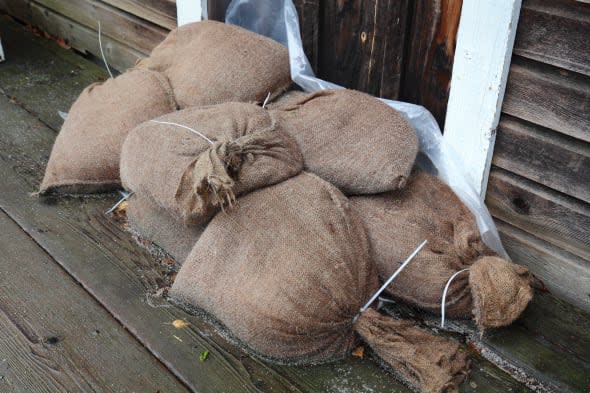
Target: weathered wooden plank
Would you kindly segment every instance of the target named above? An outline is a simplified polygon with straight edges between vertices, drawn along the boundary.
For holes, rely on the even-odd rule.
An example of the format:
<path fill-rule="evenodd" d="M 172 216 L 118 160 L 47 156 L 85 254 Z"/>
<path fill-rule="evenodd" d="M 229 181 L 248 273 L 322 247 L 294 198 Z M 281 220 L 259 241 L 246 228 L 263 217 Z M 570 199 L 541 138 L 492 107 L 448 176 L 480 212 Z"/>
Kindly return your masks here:
<path fill-rule="evenodd" d="M 590 207 L 586 204 L 568 196 L 559 193 L 516 175 L 495 167 L 491 172 L 486 199 L 486 203 L 492 215 L 516 227 L 578 256 L 590 261 Z"/>
<path fill-rule="evenodd" d="M 131 47 L 145 54 L 149 54 L 153 48 L 164 39 L 168 32 L 166 29 L 123 12 L 109 5 L 96 0 L 81 0 L 74 2 L 65 2 L 61 0 L 35 0 L 34 2 L 40 5 L 77 22 L 93 30 L 97 30 L 99 20 L 101 23 L 104 36 L 110 37 Z"/>
<path fill-rule="evenodd" d="M 523 231 L 496 219 L 496 223 L 506 250 L 515 262 L 526 266 L 543 281 L 545 285 L 552 293 L 586 311 L 590 311 L 590 262 L 550 244 Z"/>
<path fill-rule="evenodd" d="M 590 36 L 590 7 L 570 0 L 525 0 L 523 4 L 515 44 L 514 53 L 518 55 L 590 76 L 590 41 L 586 38 Z"/>
<path fill-rule="evenodd" d="M 100 0 L 103 2 L 125 11 L 142 19 L 156 24 L 170 30 L 174 29 L 176 26 L 176 2 L 172 0 Z"/>
<path fill-rule="evenodd" d="M 407 56 L 400 97 L 402 100 L 416 103 L 424 106 L 431 111 L 442 129 L 445 122 L 447 104 L 459 22 L 462 6 L 462 0 L 440 0 L 436 1 L 420 0 L 410 3 L 412 18 L 409 22 L 410 28 L 407 44 Z"/>
<path fill-rule="evenodd" d="M 493 159 L 493 164 L 556 190 L 590 203 L 590 145 L 554 132 L 505 115 L 501 120 L 498 129 L 495 149 Z"/>
<path fill-rule="evenodd" d="M 67 112 L 72 104 L 84 87 L 93 82 L 106 78 L 107 74 L 104 69 L 88 61 L 80 62 L 80 56 L 70 50 L 61 50 L 54 41 L 34 36 L 32 32 L 26 30 L 8 16 L 0 15 L 0 36 L 8 38 L 4 42 L 5 50 L 9 56 L 5 62 L 0 65 L 0 90 L 9 96 L 54 129 L 59 130 L 63 121 L 58 114 L 58 110 Z"/>
<path fill-rule="evenodd" d="M 337 1 L 331 0 L 322 3 L 319 38 L 319 64 L 318 76 L 346 87 L 364 91 L 373 95 L 389 98 L 398 98 L 402 68 L 404 57 L 404 49 L 408 2 L 388 0 L 383 1 L 373 0 Z"/>
<path fill-rule="evenodd" d="M 590 78 L 582 75 L 514 56 L 511 65 L 507 88 L 502 110 L 503 112 L 556 131 L 582 140 L 590 143 Z"/>
<path fill-rule="evenodd" d="M 295 0 L 294 3 L 298 13 L 301 36 L 304 51 L 313 69 L 317 74 L 318 65 L 319 47 L 319 29 L 320 1 L 318 0 Z"/>
<path fill-rule="evenodd" d="M 114 392 L 149 391 L 186 392 L 186 388 L 180 383 L 74 281 L 19 227 L 4 212 L 0 211 L 0 249 L 2 253 L 0 283 L 0 390 L 19 392 L 95 391 Z"/>
<path fill-rule="evenodd" d="M 588 349 L 588 332 L 581 332 L 581 335 L 570 335 L 567 340 L 555 339 L 551 330 L 540 331 L 533 326 L 527 326 L 518 322 L 507 329 L 499 329 L 491 331 L 486 335 L 484 341 L 489 357 L 509 358 L 511 367 L 521 370 L 537 379 L 551 391 L 567 393 L 586 393 L 590 383 L 590 363 L 581 359 L 577 355 L 577 348 L 572 352 L 570 348 L 578 345 L 578 339 L 583 347 Z M 556 321 L 559 327 L 557 331 L 563 331 L 563 325 L 569 320 L 577 320 L 569 314 L 563 316 L 545 314 L 548 310 L 544 309 L 541 318 L 566 318 Z M 559 348 L 557 343 L 565 344 L 565 347 Z M 552 342 L 551 345 L 547 345 L 547 341 Z"/>
<path fill-rule="evenodd" d="M 211 20 L 221 21 L 225 21 L 225 14 L 228 6 L 231 2 L 231 0 L 207 0 L 207 18 Z"/>
<path fill-rule="evenodd" d="M 89 53 L 97 57 L 101 57 L 98 39 L 97 32 L 82 25 L 34 3 L 31 3 L 31 9 L 32 17 L 31 24 L 58 37 L 64 38 L 70 46 L 83 53 Z M 142 53 L 128 46 L 105 36 L 102 40 L 103 48 L 106 60 L 112 68 L 122 72 L 135 65 L 137 60 L 146 56 Z"/>

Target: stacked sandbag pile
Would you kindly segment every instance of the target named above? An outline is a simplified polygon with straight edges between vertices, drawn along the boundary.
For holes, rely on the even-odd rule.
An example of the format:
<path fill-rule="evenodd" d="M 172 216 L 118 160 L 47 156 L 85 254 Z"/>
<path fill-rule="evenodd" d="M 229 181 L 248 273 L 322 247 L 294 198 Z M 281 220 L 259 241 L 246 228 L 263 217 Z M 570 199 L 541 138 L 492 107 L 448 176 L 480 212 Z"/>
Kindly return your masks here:
<path fill-rule="evenodd" d="M 170 291 L 172 299 L 189 308 L 206 312 L 220 322 L 229 335 L 257 355 L 284 363 L 315 363 L 341 358 L 362 340 L 404 381 L 422 392 L 454 392 L 467 373 L 469 362 L 459 344 L 416 327 L 414 321 L 404 321 L 380 314 L 374 308 L 359 311 L 379 286 L 423 239 L 429 243 L 387 289 L 389 295 L 432 312 L 440 312 L 443 290 L 451 275 L 456 275 L 445 300 L 448 315 L 472 318 L 482 327 L 502 326 L 515 320 L 531 298 L 527 270 L 497 257 L 482 241 L 473 216 L 447 186 L 426 173 L 412 172 L 418 149 L 417 135 L 403 115 L 365 93 L 343 89 L 310 93 L 284 92 L 290 84 L 288 50 L 280 44 L 240 28 L 215 22 L 198 22 L 174 29 L 149 57 L 119 77 L 86 89 L 74 104 L 52 151 L 41 193 L 78 193 L 102 191 L 121 185 L 129 192 L 127 215 L 131 228 L 168 251 L 182 266 Z M 268 97 L 277 98 L 266 107 L 258 106 Z"/>

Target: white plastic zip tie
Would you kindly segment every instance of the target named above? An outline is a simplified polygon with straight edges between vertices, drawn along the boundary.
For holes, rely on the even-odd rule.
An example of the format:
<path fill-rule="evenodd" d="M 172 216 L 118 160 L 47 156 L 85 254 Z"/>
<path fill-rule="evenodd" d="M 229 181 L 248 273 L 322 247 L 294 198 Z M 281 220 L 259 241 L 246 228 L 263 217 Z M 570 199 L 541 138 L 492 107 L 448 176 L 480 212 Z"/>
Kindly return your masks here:
<path fill-rule="evenodd" d="M 271 94 L 271 92 L 269 92 L 263 103 L 262 108 L 264 109 L 268 102 L 270 98 Z"/>
<path fill-rule="evenodd" d="M 470 270 L 470 268 L 465 268 L 454 273 L 449 279 L 446 284 L 444 288 L 443 294 L 441 302 L 441 328 L 444 328 L 445 320 L 445 314 L 446 298 L 448 290 L 452 281 L 460 274 L 466 271 Z"/>
<path fill-rule="evenodd" d="M 120 191 L 120 193 L 122 196 L 122 197 L 117 203 L 104 213 L 105 214 L 109 214 L 113 212 L 119 205 L 125 201 L 131 196 L 135 193 L 133 192 L 129 193 L 122 191 Z"/>
<path fill-rule="evenodd" d="M 184 125 L 171 122 L 152 120 L 150 121 L 152 122 L 167 125 L 173 125 L 187 130 L 199 136 L 212 145 L 215 143 L 203 134 L 196 130 Z"/>
<path fill-rule="evenodd" d="M 353 324 L 357 320 L 361 313 L 365 312 L 371 305 L 380 295 L 393 281 L 409 263 L 427 243 L 427 240 L 424 240 L 401 265 L 389 278 L 376 292 L 371 298 L 360 310 L 353 319 Z"/>
<path fill-rule="evenodd" d="M 102 32 L 101 27 L 101 23 L 102 22 L 98 21 L 98 35 L 99 47 L 102 58 L 108 73 L 109 73 L 110 77 L 113 78 L 113 75 L 110 69 L 105 56 L 103 49 L 101 36 Z"/>

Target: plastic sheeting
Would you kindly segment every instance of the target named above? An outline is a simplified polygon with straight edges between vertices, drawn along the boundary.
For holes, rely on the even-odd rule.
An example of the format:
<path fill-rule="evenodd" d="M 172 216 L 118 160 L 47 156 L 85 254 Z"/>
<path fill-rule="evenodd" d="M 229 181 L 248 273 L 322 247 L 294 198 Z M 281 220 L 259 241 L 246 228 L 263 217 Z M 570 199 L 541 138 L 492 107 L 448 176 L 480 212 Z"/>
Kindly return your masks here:
<path fill-rule="evenodd" d="M 476 217 L 479 229 L 486 244 L 501 256 L 508 258 L 500 240 L 497 230 L 489 212 L 479 196 L 466 180 L 466 176 L 461 168 L 457 153 L 453 152 L 445 142 L 439 127 L 431 113 L 422 106 L 399 101 L 380 99 L 385 103 L 404 114 L 417 131 L 420 143 L 420 153 L 416 163 L 421 169 L 434 174 L 451 187 L 461 200 L 466 204 Z M 291 0 L 233 0 L 226 11 L 226 23 L 237 25 L 262 35 L 272 38 L 289 47 L 291 79 L 305 91 L 310 92 L 327 89 L 338 89 L 342 86 L 316 78 L 303 49 L 300 33 L 298 17 L 295 7 Z"/>

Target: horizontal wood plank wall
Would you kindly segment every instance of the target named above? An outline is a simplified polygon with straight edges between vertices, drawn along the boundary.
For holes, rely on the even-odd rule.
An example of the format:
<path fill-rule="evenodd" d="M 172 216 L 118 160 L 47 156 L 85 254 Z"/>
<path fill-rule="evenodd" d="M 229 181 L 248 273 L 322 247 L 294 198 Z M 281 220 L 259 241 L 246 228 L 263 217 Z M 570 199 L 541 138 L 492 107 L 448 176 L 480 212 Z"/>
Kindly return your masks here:
<path fill-rule="evenodd" d="M 176 5 L 174 0 L 78 0 L 73 2 L 61 0 L 0 0 L 0 10 L 20 20 L 44 31 L 58 38 L 63 38 L 68 45 L 81 52 L 101 58 L 98 42 L 98 21 L 102 26 L 102 37 L 105 56 L 110 65 L 119 71 L 124 71 L 135 64 L 138 59 L 147 56 L 155 46 L 164 39 L 167 34 L 176 24 Z"/>
<path fill-rule="evenodd" d="M 508 252 L 516 262 L 526 265 L 541 279 L 550 291 L 576 305 L 590 312 L 590 5 L 571 0 L 524 0 L 517 32 L 513 58 L 493 157 L 486 201 L 497 223 Z"/>

